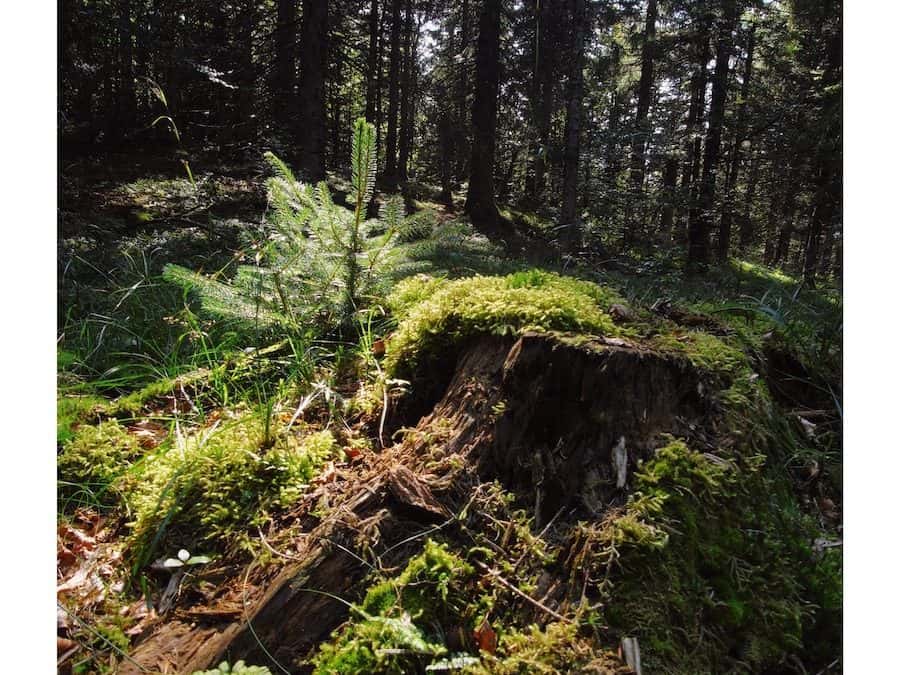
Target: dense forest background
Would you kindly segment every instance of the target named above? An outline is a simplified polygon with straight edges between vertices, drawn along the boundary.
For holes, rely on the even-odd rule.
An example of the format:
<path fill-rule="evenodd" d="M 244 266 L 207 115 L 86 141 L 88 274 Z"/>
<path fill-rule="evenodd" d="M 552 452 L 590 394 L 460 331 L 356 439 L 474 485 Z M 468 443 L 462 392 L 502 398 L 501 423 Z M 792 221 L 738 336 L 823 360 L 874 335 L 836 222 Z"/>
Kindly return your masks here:
<path fill-rule="evenodd" d="M 194 147 L 212 148 L 219 157 L 256 157 L 272 149 L 314 182 L 348 167 L 350 122 L 361 115 L 376 125 L 380 189 L 410 194 L 429 185 L 449 207 L 464 208 L 477 228 L 492 237 L 511 239 L 525 212 L 549 221 L 555 239 L 569 255 L 606 257 L 620 253 L 677 252 L 695 272 L 735 254 L 799 273 L 808 285 L 842 276 L 842 3 L 838 0 L 748 1 L 744 0 L 666 1 L 559 0 L 555 1 L 292 0 L 215 2 L 170 0 L 61 0 L 59 129 L 64 159 L 82 153 L 169 147 L 187 161 Z"/>

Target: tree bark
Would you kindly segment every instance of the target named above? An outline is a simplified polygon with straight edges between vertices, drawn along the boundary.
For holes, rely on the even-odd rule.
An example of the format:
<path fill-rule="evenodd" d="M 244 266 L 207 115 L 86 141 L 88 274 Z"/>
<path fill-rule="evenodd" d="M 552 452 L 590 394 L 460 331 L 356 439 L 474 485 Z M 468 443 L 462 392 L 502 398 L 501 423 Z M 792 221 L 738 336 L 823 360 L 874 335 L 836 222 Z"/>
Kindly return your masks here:
<path fill-rule="evenodd" d="M 238 125 L 238 138 L 249 139 L 255 136 L 256 125 L 253 110 L 255 99 L 255 71 L 252 54 L 253 34 L 256 23 L 256 5 L 255 0 L 243 0 L 238 20 L 237 37 L 237 45 L 236 77 L 237 83 L 235 112 L 236 118 L 234 122 Z"/>
<path fill-rule="evenodd" d="M 740 100 L 735 124 L 734 139 L 729 162 L 729 171 L 725 189 L 724 200 L 719 232 L 718 259 L 720 263 L 726 262 L 729 254 L 734 206 L 734 193 L 740 171 L 742 152 L 742 144 L 745 140 L 747 103 L 752 72 L 755 41 L 755 26 L 751 26 L 747 41 L 747 51 L 740 94 Z"/>
<path fill-rule="evenodd" d="M 670 239 L 672 235 L 672 230 L 674 219 L 677 186 L 678 170 L 678 159 L 672 155 L 666 158 L 663 174 L 663 203 L 662 212 L 660 220 L 659 232 L 660 236 L 666 239 Z"/>
<path fill-rule="evenodd" d="M 299 89 L 300 95 L 300 123 L 299 132 L 300 160 L 299 164 L 307 180 L 312 181 L 325 180 L 325 160 L 327 141 L 326 82 L 329 43 L 328 26 L 328 0 L 304 0 L 301 33 L 301 73 Z"/>
<path fill-rule="evenodd" d="M 758 151 L 751 154 L 749 178 L 745 194 L 739 234 L 739 249 L 743 254 L 748 250 L 753 243 L 755 235 L 755 230 L 752 215 L 752 206 L 755 199 L 756 189 L 759 181 L 760 165 L 761 162 Z"/>
<path fill-rule="evenodd" d="M 630 177 L 630 188 L 626 203 L 624 238 L 623 242 L 626 247 L 634 244 L 637 238 L 638 224 L 635 220 L 635 205 L 640 203 L 643 191 L 645 154 L 649 133 L 647 122 L 651 99 L 655 46 L 655 28 L 658 12 L 657 0 L 649 0 L 646 15 L 641 58 L 641 74 L 638 89 L 638 97 L 633 136 Z"/>
<path fill-rule="evenodd" d="M 499 89 L 501 9 L 501 0 L 483 0 L 479 22 L 479 33 L 476 50 L 475 94 L 472 109 L 472 144 L 469 183 L 465 209 L 477 229 L 486 234 L 497 234 L 500 228 L 500 217 L 494 198 L 494 181 L 493 177 L 496 135 L 497 100 Z"/>
<path fill-rule="evenodd" d="M 537 0 L 535 16 L 537 43 L 532 89 L 532 113 L 536 141 L 530 153 L 532 160 L 532 189 L 528 200 L 531 205 L 540 206 L 543 202 L 546 183 L 546 161 L 549 143 L 552 113 L 554 106 L 554 85 L 553 76 L 555 71 L 556 55 L 555 51 L 559 17 L 557 4 L 549 0 Z"/>
<path fill-rule="evenodd" d="M 686 125 L 686 138 L 685 159 L 682 170 L 681 191 L 683 202 L 683 218 L 679 228 L 678 239 L 682 241 L 686 240 L 690 220 L 694 215 L 697 203 L 700 171 L 700 159 L 702 147 L 702 136 L 698 128 L 705 114 L 705 95 L 707 83 L 707 68 L 709 49 L 709 18 L 704 15 L 701 19 L 697 32 L 695 46 L 696 68 L 691 78 L 691 100 Z"/>
<path fill-rule="evenodd" d="M 374 124 L 376 117 L 376 94 L 378 83 L 377 72 L 379 68 L 378 51 L 379 25 L 378 0 L 371 0 L 371 6 L 369 16 L 369 42 L 367 58 L 366 83 L 366 106 L 365 117 L 369 122 Z"/>
<path fill-rule="evenodd" d="M 282 126 L 288 126 L 290 118 L 290 111 L 294 109 L 295 102 L 296 64 L 295 46 L 296 40 L 296 0 L 277 0 L 277 21 L 275 31 L 275 52 L 273 97 L 274 117 Z M 306 20 L 306 12 L 304 8 L 304 24 Z M 300 49 L 305 52 L 305 44 Z M 301 127 L 306 124 L 301 120 Z"/>
<path fill-rule="evenodd" d="M 565 131 L 562 201 L 560 213 L 560 243 L 564 251 L 572 252 L 579 249 L 582 243 L 580 218 L 577 211 L 577 187 L 582 117 L 584 42 L 590 21 L 586 15 L 585 0 L 571 0 L 572 14 L 573 48 L 571 69 L 568 82 L 567 111 Z M 653 5 L 657 0 L 650 0 Z"/>
<path fill-rule="evenodd" d="M 716 184 L 720 150 L 722 125 L 724 118 L 729 66 L 732 44 L 732 35 L 737 18 L 736 0 L 724 0 L 722 16 L 718 22 L 716 61 L 707 132 L 704 147 L 703 173 L 700 186 L 697 212 L 689 224 L 687 264 L 689 271 L 696 272 L 704 270 L 708 263 L 710 226 L 715 198 Z"/>
<path fill-rule="evenodd" d="M 136 119 L 136 97 L 133 60 L 134 53 L 133 46 L 134 33 L 132 25 L 132 5 L 131 0 L 119 0 L 118 5 L 119 19 L 118 36 L 119 58 L 118 67 L 117 116 L 116 131 L 117 135 L 122 136 L 135 126 Z"/>
<path fill-rule="evenodd" d="M 387 191 L 396 191 L 399 179 L 398 172 L 398 116 L 400 100 L 400 52 L 401 22 L 401 0 L 392 0 L 392 13 L 390 47 L 388 113 L 385 168 L 383 179 L 384 186 Z"/>
<path fill-rule="evenodd" d="M 406 0 L 403 31 L 403 61 L 402 94 L 400 109 L 400 124 L 398 177 L 405 190 L 408 179 L 408 167 L 412 138 L 412 130 L 413 118 L 412 114 L 414 73 L 413 34 L 413 21 L 412 0 Z"/>

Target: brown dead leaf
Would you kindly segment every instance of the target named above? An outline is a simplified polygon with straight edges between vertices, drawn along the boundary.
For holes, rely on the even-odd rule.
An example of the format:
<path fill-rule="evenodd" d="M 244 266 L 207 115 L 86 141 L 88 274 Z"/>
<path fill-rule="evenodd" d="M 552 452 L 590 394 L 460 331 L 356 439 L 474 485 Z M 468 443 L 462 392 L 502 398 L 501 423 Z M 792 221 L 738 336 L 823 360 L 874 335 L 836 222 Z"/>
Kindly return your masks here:
<path fill-rule="evenodd" d="M 473 633 L 474 638 L 479 650 L 492 654 L 496 653 L 497 643 L 497 635 L 486 618 L 479 627 Z"/>
<path fill-rule="evenodd" d="M 378 339 L 373 342 L 372 349 L 372 354 L 377 357 L 383 356 L 386 350 L 386 346 L 383 339 Z"/>
<path fill-rule="evenodd" d="M 128 431 L 134 435 L 144 449 L 152 449 L 158 446 L 164 440 L 168 433 L 168 428 L 158 423 L 148 419 L 144 419 L 137 422 L 127 427 Z"/>

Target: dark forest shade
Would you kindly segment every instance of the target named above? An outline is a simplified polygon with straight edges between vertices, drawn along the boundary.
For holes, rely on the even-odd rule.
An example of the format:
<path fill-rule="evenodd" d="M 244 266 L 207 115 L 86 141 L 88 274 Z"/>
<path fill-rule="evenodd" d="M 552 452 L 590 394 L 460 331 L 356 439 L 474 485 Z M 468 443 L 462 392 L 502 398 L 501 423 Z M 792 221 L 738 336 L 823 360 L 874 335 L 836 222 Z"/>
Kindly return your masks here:
<path fill-rule="evenodd" d="M 375 124 L 381 192 L 405 191 L 408 205 L 433 189 L 432 199 L 452 208 L 454 191 L 466 190 L 467 211 L 483 231 L 498 233 L 500 212 L 535 212 L 541 222 L 554 223 L 551 238 L 558 254 L 578 247 L 579 240 L 628 254 L 660 252 L 698 272 L 735 254 L 781 266 L 813 283 L 834 275 L 842 242 L 841 1 L 767 3 L 725 0 L 683 3 L 558 0 L 427 2 L 423 0 L 282 0 L 185 3 L 181 0 L 114 0 L 102 3 L 62 0 L 60 34 L 60 129 L 63 153 L 100 152 L 127 147 L 192 154 L 207 148 L 252 160 L 271 144 L 309 181 L 346 167 L 348 122 L 363 115 Z M 181 135 L 177 142 L 168 123 L 150 124 L 162 115 L 172 117 Z M 165 96 L 166 106 L 151 91 L 157 84 Z"/>

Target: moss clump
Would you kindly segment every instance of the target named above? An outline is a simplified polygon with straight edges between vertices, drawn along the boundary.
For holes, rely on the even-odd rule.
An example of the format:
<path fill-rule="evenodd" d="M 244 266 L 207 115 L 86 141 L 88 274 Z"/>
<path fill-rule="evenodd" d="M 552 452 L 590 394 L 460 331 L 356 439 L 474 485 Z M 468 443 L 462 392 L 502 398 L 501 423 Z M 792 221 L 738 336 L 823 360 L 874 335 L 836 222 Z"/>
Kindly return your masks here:
<path fill-rule="evenodd" d="M 137 552 L 138 562 L 147 562 L 166 531 L 175 530 L 180 537 L 178 545 L 222 546 L 243 528 L 263 520 L 267 509 L 288 504 L 299 495 L 307 483 L 328 458 L 337 456 L 340 450 L 329 431 L 319 432 L 300 439 L 292 435 L 280 435 L 270 449 L 263 449 L 264 423 L 258 417 L 250 415 L 182 439 L 166 450 L 146 458 L 138 482 L 127 497 L 133 513 L 131 544 Z"/>
<path fill-rule="evenodd" d="M 249 675 L 271 675 L 269 668 L 261 666 L 247 666 L 242 659 L 231 665 L 227 661 L 221 662 L 216 668 L 204 671 L 195 671 L 192 675 L 228 675 L 232 674 Z"/>
<path fill-rule="evenodd" d="M 108 401 L 102 397 L 91 395 L 78 396 L 70 395 L 60 395 L 57 399 L 57 445 L 63 445 L 74 437 L 77 425 L 85 423 L 98 415 L 94 414 L 102 410 Z"/>
<path fill-rule="evenodd" d="M 611 628 L 640 638 L 648 669 L 682 672 L 724 672 L 742 665 L 757 673 L 775 666 L 789 653 L 801 651 L 805 626 L 811 614 L 802 576 L 815 567 L 808 545 L 814 535 L 811 523 L 790 507 L 793 497 L 779 492 L 778 485 L 764 474 L 761 457 L 739 458 L 732 462 L 713 461 L 677 440 L 662 448 L 636 475 L 636 491 L 622 516 L 609 521 L 602 530 L 603 552 L 594 562 L 606 570 L 613 554 L 621 569 L 612 582 L 605 614 Z"/>
<path fill-rule="evenodd" d="M 421 554 L 411 559 L 401 574 L 372 586 L 360 607 L 354 610 L 359 617 L 346 625 L 331 642 L 324 643 L 314 661 L 316 673 L 418 672 L 436 657 L 446 654 L 441 627 L 445 629 L 462 626 L 473 619 L 468 613 L 474 568 L 443 546 L 428 540 Z"/>
<path fill-rule="evenodd" d="M 631 673 L 631 669 L 623 665 L 620 659 L 610 652 L 604 653 L 595 641 L 580 635 L 577 624 L 557 621 L 549 624 L 542 630 L 534 625 L 523 631 L 513 629 L 505 633 L 500 639 L 496 655 L 484 654 L 482 663 L 464 671 L 468 673 L 507 675 L 517 675 L 521 673 L 545 673 L 549 674 L 566 672 Z"/>
<path fill-rule="evenodd" d="M 387 365 L 390 370 L 411 371 L 432 355 L 469 337 L 480 334 L 511 335 L 525 329 L 566 330 L 608 335 L 621 333 L 601 308 L 620 300 L 616 295 L 592 283 L 537 270 L 532 270 L 501 277 L 478 276 L 452 281 L 438 282 L 422 275 L 401 281 L 387 300 L 400 324 L 388 347 Z"/>
<path fill-rule="evenodd" d="M 122 479 L 133 460 L 141 454 L 141 448 L 137 439 L 115 421 L 106 421 L 95 426 L 87 425 L 81 426 L 57 457 L 57 470 L 60 483 L 60 497 L 66 500 L 73 499 L 79 494 L 91 496 L 91 501 L 102 506 L 108 496 L 117 501 L 123 489 Z"/>

